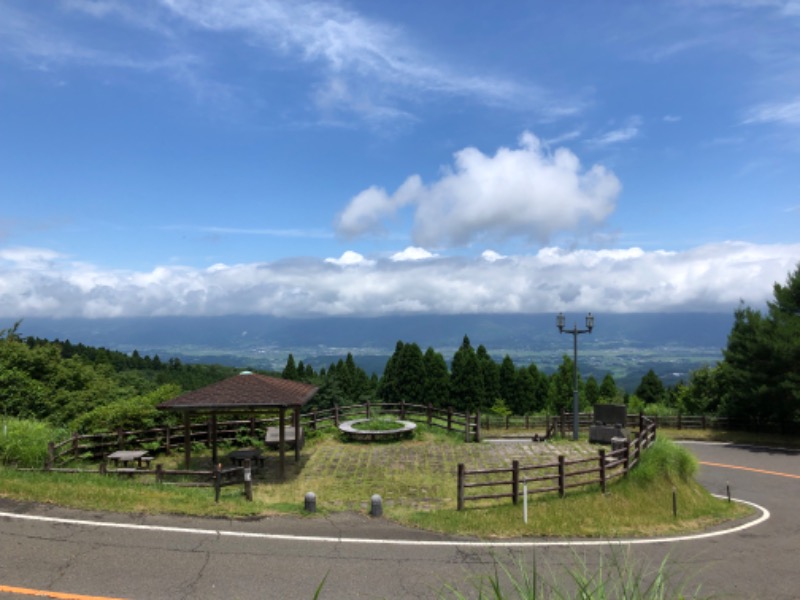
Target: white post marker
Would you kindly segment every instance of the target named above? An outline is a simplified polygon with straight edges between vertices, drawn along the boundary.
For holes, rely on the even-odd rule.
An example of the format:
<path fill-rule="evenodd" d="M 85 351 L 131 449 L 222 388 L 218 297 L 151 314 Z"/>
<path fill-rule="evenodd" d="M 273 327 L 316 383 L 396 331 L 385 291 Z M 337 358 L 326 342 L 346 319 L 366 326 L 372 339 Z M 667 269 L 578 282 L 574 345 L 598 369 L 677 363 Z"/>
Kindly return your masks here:
<path fill-rule="evenodd" d="M 527 524 L 528 522 L 528 493 L 527 480 L 526 476 L 523 480 L 523 509 L 524 523 Z"/>

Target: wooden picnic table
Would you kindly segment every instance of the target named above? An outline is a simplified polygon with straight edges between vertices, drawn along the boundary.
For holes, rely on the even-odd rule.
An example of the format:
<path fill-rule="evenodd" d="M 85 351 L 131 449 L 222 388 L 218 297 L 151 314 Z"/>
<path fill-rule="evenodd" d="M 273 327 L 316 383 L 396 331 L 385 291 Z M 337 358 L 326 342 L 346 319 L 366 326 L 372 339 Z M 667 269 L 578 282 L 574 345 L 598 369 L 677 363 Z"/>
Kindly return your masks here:
<path fill-rule="evenodd" d="M 148 467 L 153 458 L 154 457 L 147 456 L 147 451 L 143 450 L 119 450 L 108 455 L 108 459 L 114 462 L 115 466 L 119 466 L 120 463 L 122 463 L 123 468 L 127 468 L 129 463 L 136 462 L 138 468 L 143 468 L 143 463 Z"/>
<path fill-rule="evenodd" d="M 256 464 L 259 466 L 263 467 L 265 463 L 265 457 L 263 457 L 260 449 L 254 448 L 249 448 L 247 449 L 241 449 L 231 452 L 228 456 L 235 466 L 244 466 L 245 460 L 250 460 L 252 464 Z"/>

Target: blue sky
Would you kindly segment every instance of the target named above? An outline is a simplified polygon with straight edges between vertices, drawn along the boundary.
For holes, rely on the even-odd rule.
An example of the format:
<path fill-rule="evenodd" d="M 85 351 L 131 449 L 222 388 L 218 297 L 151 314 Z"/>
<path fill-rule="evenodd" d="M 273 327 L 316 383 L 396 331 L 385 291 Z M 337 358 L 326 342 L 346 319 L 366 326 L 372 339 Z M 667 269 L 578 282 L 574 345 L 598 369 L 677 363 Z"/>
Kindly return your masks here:
<path fill-rule="evenodd" d="M 0 4 L 0 317 L 262 314 L 290 316 L 417 313 L 734 310 L 740 299 L 759 305 L 800 261 L 800 5 L 796 0 L 693 0 L 666 2 L 321 2 L 246 0 L 52 1 L 7 0 Z"/>

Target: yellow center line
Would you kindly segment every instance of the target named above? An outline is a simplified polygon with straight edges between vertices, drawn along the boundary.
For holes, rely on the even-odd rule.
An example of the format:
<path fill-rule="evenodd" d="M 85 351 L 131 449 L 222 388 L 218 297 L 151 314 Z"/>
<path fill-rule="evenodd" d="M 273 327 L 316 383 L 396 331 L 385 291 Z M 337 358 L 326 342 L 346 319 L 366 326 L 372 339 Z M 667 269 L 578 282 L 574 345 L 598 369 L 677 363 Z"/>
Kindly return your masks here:
<path fill-rule="evenodd" d="M 800 475 L 772 471 L 734 465 L 700 461 L 699 464 L 709 466 L 747 471 L 795 479 L 800 479 Z"/>
<path fill-rule="evenodd" d="M 101 596 L 90 596 L 70 593 L 66 593 L 44 590 L 40 590 L 1 585 L 0 586 L 0 593 L 10 593 L 14 594 L 50 598 L 61 600 L 123 600 L 118 598 L 112 598 Z"/>

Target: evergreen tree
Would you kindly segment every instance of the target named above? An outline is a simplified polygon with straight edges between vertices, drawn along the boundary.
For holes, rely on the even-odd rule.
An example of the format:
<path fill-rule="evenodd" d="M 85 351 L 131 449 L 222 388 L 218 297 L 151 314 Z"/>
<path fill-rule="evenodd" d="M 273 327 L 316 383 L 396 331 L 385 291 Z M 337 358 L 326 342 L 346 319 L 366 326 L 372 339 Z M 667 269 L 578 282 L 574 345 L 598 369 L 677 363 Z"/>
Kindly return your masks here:
<path fill-rule="evenodd" d="M 377 394 L 380 399 L 386 403 L 399 403 L 401 399 L 398 380 L 399 376 L 399 365 L 403 349 L 405 345 L 404 342 L 397 340 L 394 352 L 385 365 L 382 377 L 379 384 Z"/>
<path fill-rule="evenodd" d="M 425 374 L 424 399 L 425 404 L 431 404 L 437 407 L 445 407 L 450 405 L 450 376 L 446 362 L 442 354 L 435 351 L 432 347 L 428 347 L 423 357 L 424 370 Z"/>
<path fill-rule="evenodd" d="M 509 407 L 517 414 L 524 414 L 521 412 L 517 412 L 517 406 L 522 404 L 516 397 L 516 385 L 517 371 L 513 361 L 507 353 L 499 367 L 498 374 L 499 394 L 506 402 Z"/>
<path fill-rule="evenodd" d="M 482 410 L 489 410 L 501 396 L 500 388 L 499 367 L 489 354 L 484 345 L 479 345 L 476 351 L 476 358 L 480 367 L 481 377 L 483 384 L 483 392 L 479 407 Z"/>
<path fill-rule="evenodd" d="M 636 396 L 646 404 L 662 403 L 665 399 L 665 389 L 663 383 L 653 369 L 650 369 L 642 378 L 640 383 L 635 392 Z"/>
<path fill-rule="evenodd" d="M 611 373 L 607 373 L 604 377 L 600 385 L 599 393 L 601 403 L 619 403 L 620 392 Z"/>
<path fill-rule="evenodd" d="M 522 367 L 515 371 L 508 405 L 513 414 L 520 415 L 528 414 L 536 411 L 537 399 L 537 395 L 536 382 L 529 369 Z"/>
<path fill-rule="evenodd" d="M 585 382 L 584 391 L 586 403 L 591 406 L 593 406 L 599 402 L 600 396 L 600 387 L 595 377 L 590 375 Z"/>
<path fill-rule="evenodd" d="M 399 356 L 396 378 L 397 384 L 397 392 L 401 400 L 413 404 L 423 404 L 425 400 L 425 370 L 421 348 L 415 343 L 408 343 L 403 346 Z"/>
<path fill-rule="evenodd" d="M 451 397 L 457 409 L 474 412 L 481 407 L 484 399 L 484 393 L 481 366 L 467 336 L 465 335 L 461 346 L 454 355 L 452 363 L 451 378 Z"/>
<path fill-rule="evenodd" d="M 540 371 L 533 362 L 527 367 L 533 386 L 534 394 L 533 399 L 533 403 L 527 411 L 540 412 L 545 410 L 548 401 L 549 389 L 549 378 L 544 372 Z"/>
<path fill-rule="evenodd" d="M 282 378 L 290 380 L 298 380 L 298 374 L 293 355 L 291 352 L 288 356 L 287 362 L 282 372 Z"/>
<path fill-rule="evenodd" d="M 549 378 L 549 387 L 547 405 L 549 413 L 558 414 L 563 410 L 571 413 L 573 409 L 574 387 L 574 381 L 573 361 L 569 356 L 565 354 L 559 367 Z"/>

